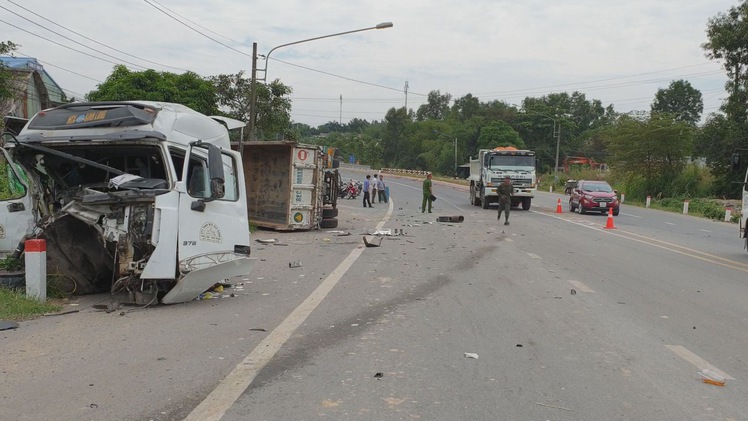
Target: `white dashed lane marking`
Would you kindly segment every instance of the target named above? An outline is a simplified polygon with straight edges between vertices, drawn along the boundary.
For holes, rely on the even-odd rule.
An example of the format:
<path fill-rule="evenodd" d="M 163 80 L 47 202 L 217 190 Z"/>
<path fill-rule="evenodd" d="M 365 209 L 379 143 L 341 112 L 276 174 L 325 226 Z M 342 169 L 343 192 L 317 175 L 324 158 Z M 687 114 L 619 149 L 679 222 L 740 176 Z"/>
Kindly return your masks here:
<path fill-rule="evenodd" d="M 692 364 L 697 368 L 702 371 L 708 369 L 718 374 L 726 379 L 734 380 L 735 379 L 722 371 L 718 369 L 684 347 L 679 345 L 666 345 L 666 347 L 679 356 L 688 362 Z"/>
<path fill-rule="evenodd" d="M 573 280 L 569 280 L 569 284 L 570 282 L 574 287 L 583 292 L 589 293 L 593 293 L 596 292 L 581 282 L 579 281 Z"/>

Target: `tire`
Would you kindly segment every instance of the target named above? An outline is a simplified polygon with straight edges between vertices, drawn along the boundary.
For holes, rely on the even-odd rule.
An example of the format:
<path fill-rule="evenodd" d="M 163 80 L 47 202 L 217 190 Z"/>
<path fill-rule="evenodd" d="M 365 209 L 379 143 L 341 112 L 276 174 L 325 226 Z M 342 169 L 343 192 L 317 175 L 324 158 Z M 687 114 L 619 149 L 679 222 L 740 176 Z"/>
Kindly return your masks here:
<path fill-rule="evenodd" d="M 614 208 L 613 212 L 613 216 L 618 216 L 620 211 L 620 209 L 618 208 Z"/>
<path fill-rule="evenodd" d="M 482 209 L 488 209 L 489 207 L 488 201 L 486 197 L 481 197 L 481 205 Z"/>
<path fill-rule="evenodd" d="M 470 188 L 470 201 L 471 205 L 476 206 L 480 205 L 480 201 L 477 198 L 475 192 L 475 190 L 472 185 Z"/>
<path fill-rule="evenodd" d="M 338 225 L 338 219 L 336 218 L 323 218 L 320 222 L 319 226 L 322 229 L 336 228 Z"/>
<path fill-rule="evenodd" d="M 338 212 L 339 212 L 337 208 L 331 208 L 326 207 L 322 208 L 322 217 L 323 219 L 334 218 L 338 216 Z"/>
<path fill-rule="evenodd" d="M 573 213 L 574 212 L 575 212 L 577 208 L 574 206 L 572 201 L 570 197 L 569 202 L 569 212 Z"/>
<path fill-rule="evenodd" d="M 581 204 L 580 202 L 579 207 L 579 214 L 582 215 L 586 214 L 586 210 L 584 208 Z"/>
<path fill-rule="evenodd" d="M 522 209 L 526 211 L 528 211 L 531 207 L 531 198 L 527 197 L 522 199 Z"/>

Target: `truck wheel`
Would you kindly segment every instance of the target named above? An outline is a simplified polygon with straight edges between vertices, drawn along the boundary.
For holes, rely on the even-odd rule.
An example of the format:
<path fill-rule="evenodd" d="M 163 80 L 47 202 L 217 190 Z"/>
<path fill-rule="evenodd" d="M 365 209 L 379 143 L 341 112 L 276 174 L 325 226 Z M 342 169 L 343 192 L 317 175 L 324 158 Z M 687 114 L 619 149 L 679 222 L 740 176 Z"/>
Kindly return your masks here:
<path fill-rule="evenodd" d="M 323 219 L 334 218 L 338 216 L 338 209 L 336 208 L 328 208 L 326 207 L 322 209 L 322 217 Z"/>
<path fill-rule="evenodd" d="M 530 209 L 531 205 L 531 198 L 527 197 L 529 198 L 523 198 L 522 201 L 522 209 L 526 211 Z"/>
<path fill-rule="evenodd" d="M 489 208 L 489 204 L 487 198 L 484 196 L 483 196 L 480 198 L 481 204 L 482 209 L 487 209 Z"/>
<path fill-rule="evenodd" d="M 477 206 L 481 203 L 477 200 L 474 188 L 471 185 L 470 192 L 470 201 L 471 205 L 476 206 Z"/>
<path fill-rule="evenodd" d="M 325 229 L 332 228 L 336 228 L 338 225 L 338 219 L 336 218 L 323 218 L 320 222 L 320 228 Z"/>

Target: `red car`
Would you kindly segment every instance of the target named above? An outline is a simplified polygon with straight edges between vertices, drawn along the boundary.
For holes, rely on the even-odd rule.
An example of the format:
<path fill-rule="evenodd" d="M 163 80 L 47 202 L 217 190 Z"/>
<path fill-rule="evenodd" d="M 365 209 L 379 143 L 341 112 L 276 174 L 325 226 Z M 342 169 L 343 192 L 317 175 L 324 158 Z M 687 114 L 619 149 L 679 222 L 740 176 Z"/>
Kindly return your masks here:
<path fill-rule="evenodd" d="M 593 181 L 579 180 L 571 191 L 569 202 L 569 209 L 571 213 L 578 209 L 579 213 L 583 214 L 589 211 L 600 212 L 604 214 L 608 213 L 609 209 L 613 208 L 613 215 L 617 216 L 619 212 L 620 203 L 617 195 L 617 191 L 613 190 L 607 182 L 603 181 Z"/>

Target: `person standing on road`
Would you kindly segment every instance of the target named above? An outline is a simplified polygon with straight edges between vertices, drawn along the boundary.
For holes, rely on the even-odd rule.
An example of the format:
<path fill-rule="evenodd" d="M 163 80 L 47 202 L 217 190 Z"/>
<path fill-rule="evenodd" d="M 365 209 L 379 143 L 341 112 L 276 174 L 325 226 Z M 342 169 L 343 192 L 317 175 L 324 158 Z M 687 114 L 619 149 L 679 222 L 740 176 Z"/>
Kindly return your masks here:
<path fill-rule="evenodd" d="M 370 178 L 371 180 L 371 176 L 367 174 L 365 179 L 363 188 L 364 192 L 363 199 L 363 207 L 367 207 L 367 203 L 368 203 L 368 207 L 373 207 L 370 200 L 371 183 Z"/>
<path fill-rule="evenodd" d="M 428 213 L 432 213 L 432 204 L 433 200 L 432 199 L 433 195 L 432 184 L 432 173 L 428 172 L 423 182 L 423 196 L 422 205 L 421 209 L 423 214 L 428 209 Z"/>
<path fill-rule="evenodd" d="M 378 191 L 378 202 L 381 203 L 387 203 L 388 199 L 386 193 L 386 188 L 385 184 L 383 180 L 383 175 L 381 174 L 380 173 L 377 187 Z"/>
<path fill-rule="evenodd" d="M 508 220 L 510 212 L 511 204 L 511 198 L 513 194 L 513 188 L 510 177 L 506 176 L 503 183 L 500 184 L 496 189 L 498 197 L 498 211 L 497 220 L 500 220 L 502 212 L 503 210 L 505 213 L 505 221 L 504 225 L 510 225 Z"/>
<path fill-rule="evenodd" d="M 378 197 L 378 184 L 379 182 L 377 173 L 373 175 L 373 179 L 371 182 L 372 191 L 371 200 L 376 201 Z"/>

